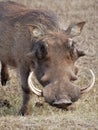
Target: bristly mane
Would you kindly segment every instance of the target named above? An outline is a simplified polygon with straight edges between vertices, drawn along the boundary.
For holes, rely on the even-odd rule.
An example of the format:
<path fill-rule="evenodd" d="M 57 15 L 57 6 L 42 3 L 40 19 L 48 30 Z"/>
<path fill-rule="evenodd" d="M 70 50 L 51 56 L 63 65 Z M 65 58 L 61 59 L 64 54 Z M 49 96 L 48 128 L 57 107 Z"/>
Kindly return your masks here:
<path fill-rule="evenodd" d="M 8 21 L 12 24 L 15 24 L 17 22 L 24 24 L 28 23 L 39 24 L 39 23 L 48 27 L 48 28 L 52 28 L 54 25 L 54 27 L 58 27 L 58 19 L 56 15 L 52 11 L 43 9 L 30 9 L 23 5 L 15 3 L 16 2 L 7 1 L 9 2 L 1 2 L 0 7 L 0 20 L 3 21 Z"/>

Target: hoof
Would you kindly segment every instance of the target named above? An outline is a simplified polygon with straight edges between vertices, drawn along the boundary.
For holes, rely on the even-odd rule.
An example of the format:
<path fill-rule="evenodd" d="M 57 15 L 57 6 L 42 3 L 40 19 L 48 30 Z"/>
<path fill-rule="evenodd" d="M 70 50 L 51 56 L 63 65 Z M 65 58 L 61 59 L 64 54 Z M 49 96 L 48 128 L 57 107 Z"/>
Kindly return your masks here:
<path fill-rule="evenodd" d="M 19 112 L 18 115 L 23 116 L 31 115 L 30 114 L 30 110 L 24 107 L 22 107 Z"/>

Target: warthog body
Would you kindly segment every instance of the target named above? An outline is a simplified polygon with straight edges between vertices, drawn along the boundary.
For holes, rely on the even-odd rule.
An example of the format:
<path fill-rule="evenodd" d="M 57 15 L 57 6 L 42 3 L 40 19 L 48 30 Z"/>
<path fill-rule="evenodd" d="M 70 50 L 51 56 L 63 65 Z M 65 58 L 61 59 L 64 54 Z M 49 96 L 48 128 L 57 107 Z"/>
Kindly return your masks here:
<path fill-rule="evenodd" d="M 76 35 L 79 35 L 81 31 L 84 24 L 84 22 L 83 22 L 76 24 L 71 25 L 66 31 L 60 29 L 58 24 L 58 20 L 54 13 L 50 11 L 42 10 L 36 10 L 29 9 L 26 7 L 22 5 L 12 2 L 0 2 L 0 60 L 2 64 L 1 77 L 2 85 L 4 85 L 8 79 L 7 65 L 10 65 L 18 68 L 20 74 L 21 80 L 21 84 L 23 91 L 23 104 L 20 111 L 20 114 L 25 115 L 23 114 L 28 114 L 29 110 L 29 103 L 31 92 L 29 87 L 28 86 L 28 78 L 31 70 L 33 71 L 36 77 L 39 82 L 43 87 L 43 91 L 42 94 L 47 102 L 52 105 L 62 108 L 65 108 L 80 98 L 81 92 L 80 88 L 72 84 L 71 81 L 76 79 L 77 69 L 77 68 L 74 64 L 75 62 L 79 57 L 84 55 L 84 52 L 80 51 L 76 49 L 74 43 L 71 38 Z"/>

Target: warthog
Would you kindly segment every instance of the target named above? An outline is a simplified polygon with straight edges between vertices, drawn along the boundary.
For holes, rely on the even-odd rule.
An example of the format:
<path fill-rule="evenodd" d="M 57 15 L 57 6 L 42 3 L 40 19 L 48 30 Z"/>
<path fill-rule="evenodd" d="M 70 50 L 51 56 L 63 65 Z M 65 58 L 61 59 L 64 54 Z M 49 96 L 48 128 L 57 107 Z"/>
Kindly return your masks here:
<path fill-rule="evenodd" d="M 23 90 L 23 103 L 20 112 L 20 114 L 24 115 L 29 113 L 29 103 L 32 91 L 39 96 L 43 96 L 48 103 L 59 108 L 66 108 L 74 102 L 78 100 L 83 93 L 89 91 L 92 87 L 94 83 L 95 79 L 93 72 L 91 70 L 91 74 L 93 75 L 93 82 L 88 86 L 82 89 L 78 87 L 71 82 L 72 81 L 77 79 L 76 75 L 78 70 L 75 64 L 79 57 L 86 55 L 84 52 L 79 50 L 75 47 L 75 42 L 71 39 L 75 36 L 78 36 L 81 32 L 85 22 L 81 22 L 76 24 L 71 24 L 68 29 L 64 30 L 59 27 L 58 20 L 57 16 L 53 12 L 41 9 L 29 9 L 22 5 L 12 2 L 0 2 L 0 60 L 2 64 L 2 72 L 1 79 L 3 86 L 8 79 L 7 64 L 18 68 L 20 74 L 22 90 Z M 31 78 L 33 73 L 39 83 L 43 86 L 42 90 L 37 89 L 32 83 Z"/>

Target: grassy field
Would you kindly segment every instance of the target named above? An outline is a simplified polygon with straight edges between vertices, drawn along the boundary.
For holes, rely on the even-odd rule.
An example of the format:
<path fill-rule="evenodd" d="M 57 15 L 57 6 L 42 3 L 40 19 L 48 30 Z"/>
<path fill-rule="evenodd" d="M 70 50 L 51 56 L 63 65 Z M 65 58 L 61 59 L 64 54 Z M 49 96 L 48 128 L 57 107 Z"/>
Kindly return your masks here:
<path fill-rule="evenodd" d="M 60 19 L 60 26 L 64 28 L 65 28 L 72 22 L 86 21 L 86 24 L 82 33 L 82 35 L 78 37 L 74 39 L 79 42 L 78 47 L 86 51 L 89 55 L 81 59 L 77 62 L 78 65 L 83 67 L 87 67 L 91 68 L 94 72 L 96 76 L 96 80 L 94 88 L 91 92 L 83 97 L 73 106 L 74 108 L 73 110 L 67 111 L 57 109 L 50 106 L 44 102 L 44 99 L 36 97 L 37 96 L 32 95 L 31 106 L 31 115 L 26 117 L 17 116 L 17 114 L 20 108 L 22 98 L 22 94 L 20 86 L 18 74 L 17 74 L 15 69 L 9 68 L 11 80 L 7 83 L 7 85 L 3 87 L 0 84 L 0 101 L 3 100 L 8 100 L 10 105 L 9 107 L 2 107 L 2 105 L 0 105 L 0 130 L 98 130 L 98 28 L 98 1 L 96 0 L 13 0 L 26 5 L 30 7 L 31 8 L 39 8 L 39 7 L 53 10 L 54 11 L 59 15 Z M 80 84 L 83 84 L 84 80 L 81 80 Z M 40 106 L 36 105 L 40 102 L 42 105 Z"/>

